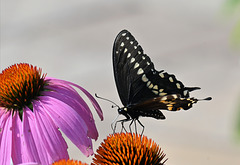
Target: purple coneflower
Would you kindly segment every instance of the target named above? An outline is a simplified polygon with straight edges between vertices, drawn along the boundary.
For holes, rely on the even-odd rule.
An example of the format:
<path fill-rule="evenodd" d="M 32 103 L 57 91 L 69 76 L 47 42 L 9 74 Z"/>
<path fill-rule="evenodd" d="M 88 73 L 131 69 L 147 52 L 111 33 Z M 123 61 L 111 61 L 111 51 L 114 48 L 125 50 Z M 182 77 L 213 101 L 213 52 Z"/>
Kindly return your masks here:
<path fill-rule="evenodd" d="M 59 129 L 87 156 L 93 154 L 92 145 L 92 139 L 98 139 L 98 134 L 92 114 L 88 106 L 81 96 L 77 92 L 73 87 L 80 89 L 89 99 L 92 103 L 102 121 L 103 119 L 102 112 L 96 100 L 83 88 L 73 83 L 67 81 L 46 77 L 46 74 L 42 75 L 41 69 L 25 63 L 15 64 L 4 70 L 0 74 L 0 164 L 10 164 L 11 157 L 14 164 L 32 162 L 36 162 L 42 164 L 50 164 L 55 161 L 69 158 L 67 151 L 67 145 Z"/>

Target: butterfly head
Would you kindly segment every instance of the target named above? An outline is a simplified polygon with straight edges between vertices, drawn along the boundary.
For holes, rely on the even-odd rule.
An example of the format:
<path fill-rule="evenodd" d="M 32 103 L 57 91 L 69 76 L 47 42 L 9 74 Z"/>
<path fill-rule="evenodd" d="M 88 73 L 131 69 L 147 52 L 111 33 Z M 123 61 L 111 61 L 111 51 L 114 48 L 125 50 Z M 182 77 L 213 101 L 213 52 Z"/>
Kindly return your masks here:
<path fill-rule="evenodd" d="M 118 108 L 118 113 L 125 116 L 125 117 L 129 118 L 128 108 L 126 107 L 121 107 L 123 108 Z"/>

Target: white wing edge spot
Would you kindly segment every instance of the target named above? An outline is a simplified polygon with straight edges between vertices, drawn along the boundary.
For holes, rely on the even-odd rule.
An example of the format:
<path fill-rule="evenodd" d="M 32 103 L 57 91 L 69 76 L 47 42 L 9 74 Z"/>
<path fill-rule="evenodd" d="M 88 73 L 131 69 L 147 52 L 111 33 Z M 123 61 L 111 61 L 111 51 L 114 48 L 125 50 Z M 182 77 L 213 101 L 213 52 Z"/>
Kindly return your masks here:
<path fill-rule="evenodd" d="M 127 57 L 128 59 L 131 55 L 131 53 L 128 53 Z"/>
<path fill-rule="evenodd" d="M 143 69 L 141 68 L 139 68 L 137 74 L 139 75 L 144 73 Z"/>
<path fill-rule="evenodd" d="M 164 78 L 164 74 L 163 73 L 159 73 L 159 76 L 162 78 Z"/>
<path fill-rule="evenodd" d="M 134 56 L 132 59 L 131 57 L 130 63 L 133 63 L 135 60 Z"/>
<path fill-rule="evenodd" d="M 158 91 L 154 90 L 152 90 L 153 93 L 157 95 L 158 95 Z"/>
<path fill-rule="evenodd" d="M 151 83 L 148 87 L 149 89 L 153 88 L 153 84 Z"/>
<path fill-rule="evenodd" d="M 179 97 L 175 94 L 174 94 L 171 96 L 175 99 Z"/>
<path fill-rule="evenodd" d="M 161 100 L 164 100 L 162 101 L 167 100 L 167 97 L 166 96 L 162 97 Z"/>
<path fill-rule="evenodd" d="M 158 90 L 158 85 L 155 85 L 153 88 L 153 89 Z"/>
<path fill-rule="evenodd" d="M 148 88 L 151 83 L 151 81 L 148 81 L 146 85 Z"/>
<path fill-rule="evenodd" d="M 134 66 L 134 70 L 135 69 L 139 67 L 139 63 L 136 62 Z"/>
<path fill-rule="evenodd" d="M 181 85 L 178 83 L 176 83 L 177 88 L 180 89 L 181 89 Z"/>
<path fill-rule="evenodd" d="M 159 96 L 164 96 L 168 93 L 161 92 L 160 94 L 159 92 Z"/>
<path fill-rule="evenodd" d="M 142 77 L 142 81 L 144 82 L 148 82 L 148 77 L 147 79 L 146 74 L 143 74 Z"/>

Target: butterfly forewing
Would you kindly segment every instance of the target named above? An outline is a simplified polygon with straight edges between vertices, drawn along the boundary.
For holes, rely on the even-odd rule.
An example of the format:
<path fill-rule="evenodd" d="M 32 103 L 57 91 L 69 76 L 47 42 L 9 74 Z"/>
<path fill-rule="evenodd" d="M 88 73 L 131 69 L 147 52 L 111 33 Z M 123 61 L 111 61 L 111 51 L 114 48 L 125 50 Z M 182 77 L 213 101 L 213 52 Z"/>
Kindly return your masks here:
<path fill-rule="evenodd" d="M 189 98 L 189 91 L 196 88 L 185 88 L 183 84 L 175 78 L 175 76 L 163 71 L 156 71 L 153 64 L 148 56 L 144 52 L 142 48 L 131 34 L 131 33 L 126 30 L 122 30 L 117 36 L 114 43 L 113 50 L 113 63 L 114 73 L 116 84 L 120 98 L 124 106 L 131 105 L 145 101 L 155 97 L 160 97 L 171 94 L 178 94 L 185 98 Z"/>
<path fill-rule="evenodd" d="M 149 66 L 144 63 L 142 58 L 143 57 L 138 54 L 143 54 L 143 49 L 139 46 L 137 41 L 135 39 L 128 31 L 124 30 L 123 29 L 118 35 L 115 40 L 113 50 L 113 64 L 115 80 L 119 95 L 122 102 L 126 107 L 131 101 L 132 103 L 134 94 L 135 94 L 144 87 L 144 84 L 139 81 L 141 77 L 141 71 L 143 70 L 147 71 L 151 70 L 154 66 Z M 148 56 L 147 58 L 150 60 Z M 141 68 L 140 70 L 140 66 L 141 64 Z"/>

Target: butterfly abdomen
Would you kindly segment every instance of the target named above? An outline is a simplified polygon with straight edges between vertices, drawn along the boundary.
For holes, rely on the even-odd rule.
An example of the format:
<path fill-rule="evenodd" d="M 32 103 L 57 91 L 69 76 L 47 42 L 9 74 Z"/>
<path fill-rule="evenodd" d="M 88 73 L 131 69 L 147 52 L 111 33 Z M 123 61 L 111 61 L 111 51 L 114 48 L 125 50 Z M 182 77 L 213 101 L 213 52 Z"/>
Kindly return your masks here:
<path fill-rule="evenodd" d="M 165 117 L 161 111 L 157 109 L 153 110 L 155 109 L 151 110 L 146 110 L 148 111 L 144 110 L 134 109 L 135 110 L 131 109 L 128 109 L 128 112 L 132 119 L 137 119 L 140 117 L 138 116 L 147 117 L 151 117 L 157 119 L 163 119 L 161 120 L 165 119 Z"/>

